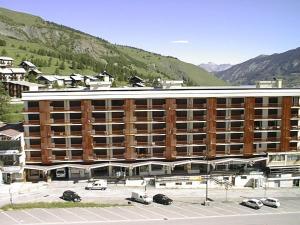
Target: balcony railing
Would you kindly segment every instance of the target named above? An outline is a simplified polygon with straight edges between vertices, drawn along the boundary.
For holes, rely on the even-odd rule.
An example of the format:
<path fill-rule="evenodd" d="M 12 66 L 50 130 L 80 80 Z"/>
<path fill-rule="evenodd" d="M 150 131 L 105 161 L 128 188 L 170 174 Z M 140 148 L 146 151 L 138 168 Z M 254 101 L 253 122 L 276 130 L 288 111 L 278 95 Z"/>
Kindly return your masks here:
<path fill-rule="evenodd" d="M 282 128 L 279 126 L 270 126 L 266 127 L 255 127 L 254 130 L 279 130 Z"/>
<path fill-rule="evenodd" d="M 94 142 L 93 145 L 95 147 L 109 147 L 109 145 L 105 143 L 98 143 Z"/>
<path fill-rule="evenodd" d="M 41 145 L 39 144 L 30 144 L 30 149 L 41 149 Z"/>
<path fill-rule="evenodd" d="M 26 157 L 26 161 L 29 162 L 41 162 L 42 160 L 42 158 L 40 157 Z"/>
<path fill-rule="evenodd" d="M 123 159 L 124 159 L 124 154 L 116 154 L 114 152 L 112 158 Z"/>
<path fill-rule="evenodd" d="M 94 159 L 98 160 L 105 159 L 109 159 L 109 156 L 106 154 L 94 154 Z"/>
<path fill-rule="evenodd" d="M 83 159 L 82 156 L 72 156 L 71 159 L 74 160 L 82 160 Z"/>
<path fill-rule="evenodd" d="M 254 108 L 264 108 L 277 107 L 275 108 L 280 107 L 281 107 L 281 104 L 277 103 L 271 103 L 265 104 L 259 103 L 255 103 Z"/>
<path fill-rule="evenodd" d="M 28 120 L 23 123 L 26 125 L 39 125 L 40 123 L 40 121 L 38 120 Z"/>
<path fill-rule="evenodd" d="M 261 115 L 255 115 L 254 118 L 257 119 L 279 119 L 282 117 L 280 115 L 272 114 L 274 115 L 269 115 L 265 116 Z"/>
<path fill-rule="evenodd" d="M 164 105 L 154 105 L 150 106 L 146 105 L 135 105 L 135 109 L 142 110 L 147 110 L 156 109 L 160 109 L 164 110 Z"/>
<path fill-rule="evenodd" d="M 82 131 L 71 131 L 70 134 L 72 136 L 82 136 Z"/>
<path fill-rule="evenodd" d="M 73 124 L 81 124 L 82 122 L 82 120 L 80 119 L 70 119 L 70 123 Z"/>
<path fill-rule="evenodd" d="M 242 144 L 243 142 L 243 138 L 239 139 L 228 139 L 230 140 L 226 139 L 216 139 L 216 143 L 221 144 L 227 144 L 236 143 L 240 144 L 238 143 Z"/>
<path fill-rule="evenodd" d="M 55 136 L 66 136 L 66 132 L 62 131 L 52 131 L 52 135 Z"/>
<path fill-rule="evenodd" d="M 228 116 L 222 115 L 224 116 L 216 116 L 216 119 L 219 120 L 242 120 L 244 119 L 244 115 L 234 115 Z"/>
<path fill-rule="evenodd" d="M 51 106 L 50 110 L 54 112 L 61 111 L 65 111 L 65 107 L 63 106 Z"/>
<path fill-rule="evenodd" d="M 244 103 L 237 103 L 235 104 L 217 104 L 217 108 L 244 108 Z"/>
<path fill-rule="evenodd" d="M 30 132 L 28 133 L 29 134 L 25 133 L 25 137 L 39 137 L 40 136 L 40 132 Z"/>
<path fill-rule="evenodd" d="M 216 128 L 217 133 L 218 132 L 222 132 L 223 131 L 224 132 L 229 131 L 227 132 L 234 131 L 242 131 L 245 129 L 242 127 L 231 127 L 229 128 Z"/>
<path fill-rule="evenodd" d="M 280 138 L 276 137 L 269 137 L 267 138 L 254 138 L 254 142 L 273 142 L 280 141 Z"/>

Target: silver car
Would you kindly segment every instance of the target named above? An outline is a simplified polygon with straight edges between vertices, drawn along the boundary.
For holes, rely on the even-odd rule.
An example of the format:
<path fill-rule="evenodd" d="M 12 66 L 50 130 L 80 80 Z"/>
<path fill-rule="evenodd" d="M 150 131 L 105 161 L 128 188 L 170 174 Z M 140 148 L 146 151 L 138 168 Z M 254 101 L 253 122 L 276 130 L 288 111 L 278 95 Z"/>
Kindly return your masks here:
<path fill-rule="evenodd" d="M 278 199 L 274 198 L 263 198 L 260 200 L 264 205 L 277 208 L 280 206 L 280 203 Z"/>
<path fill-rule="evenodd" d="M 256 209 L 260 209 L 263 205 L 263 204 L 260 200 L 256 199 L 244 199 L 241 204 L 242 205 L 250 207 Z"/>

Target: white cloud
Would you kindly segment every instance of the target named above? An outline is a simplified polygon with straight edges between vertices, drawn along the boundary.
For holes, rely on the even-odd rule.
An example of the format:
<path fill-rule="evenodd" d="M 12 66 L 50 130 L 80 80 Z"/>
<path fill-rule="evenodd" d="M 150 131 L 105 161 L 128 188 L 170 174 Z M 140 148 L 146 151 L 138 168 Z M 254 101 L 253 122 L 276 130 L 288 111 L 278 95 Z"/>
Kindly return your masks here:
<path fill-rule="evenodd" d="M 190 42 L 187 40 L 174 40 L 176 41 L 171 41 L 171 43 L 178 44 L 187 44 Z"/>

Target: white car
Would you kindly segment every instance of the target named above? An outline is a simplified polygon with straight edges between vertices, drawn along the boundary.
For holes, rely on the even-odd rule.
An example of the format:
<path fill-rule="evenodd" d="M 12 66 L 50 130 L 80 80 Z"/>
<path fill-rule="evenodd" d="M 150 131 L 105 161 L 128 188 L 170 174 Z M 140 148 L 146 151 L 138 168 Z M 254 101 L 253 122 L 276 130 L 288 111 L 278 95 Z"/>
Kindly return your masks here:
<path fill-rule="evenodd" d="M 87 190 L 106 190 L 107 188 L 107 180 L 97 180 L 91 183 L 88 183 L 86 187 L 84 188 Z"/>
<path fill-rule="evenodd" d="M 260 200 L 264 205 L 277 208 L 280 206 L 280 203 L 278 199 L 272 198 L 263 198 Z"/>
<path fill-rule="evenodd" d="M 256 199 L 244 199 L 241 204 L 245 206 L 246 206 L 256 209 L 260 209 L 263 205 L 263 204 L 260 200 Z"/>

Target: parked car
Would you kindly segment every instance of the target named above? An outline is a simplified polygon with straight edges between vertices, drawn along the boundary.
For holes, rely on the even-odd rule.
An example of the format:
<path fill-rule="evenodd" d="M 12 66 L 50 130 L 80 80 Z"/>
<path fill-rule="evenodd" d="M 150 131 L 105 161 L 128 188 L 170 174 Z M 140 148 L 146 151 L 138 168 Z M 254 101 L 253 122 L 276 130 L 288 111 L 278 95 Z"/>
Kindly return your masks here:
<path fill-rule="evenodd" d="M 107 180 L 97 180 L 91 183 L 88 183 L 86 187 L 84 188 L 87 190 L 106 190 L 107 188 Z"/>
<path fill-rule="evenodd" d="M 153 196 L 153 202 L 154 202 L 165 205 L 169 205 L 174 201 L 165 195 L 161 194 L 157 194 Z"/>
<path fill-rule="evenodd" d="M 256 209 L 260 209 L 263 205 L 263 204 L 260 200 L 256 199 L 244 199 L 241 204 L 245 206 L 246 206 Z"/>
<path fill-rule="evenodd" d="M 280 203 L 278 199 L 274 198 L 264 198 L 260 199 L 260 200 L 264 205 L 277 208 L 280 207 Z"/>
<path fill-rule="evenodd" d="M 75 192 L 70 190 L 68 190 L 64 192 L 61 198 L 64 200 L 68 201 L 79 202 L 81 201 L 81 197 Z"/>
<path fill-rule="evenodd" d="M 145 204 L 150 204 L 152 201 L 152 199 L 145 194 L 140 193 L 136 192 L 132 192 L 131 199 L 131 200 Z"/>

